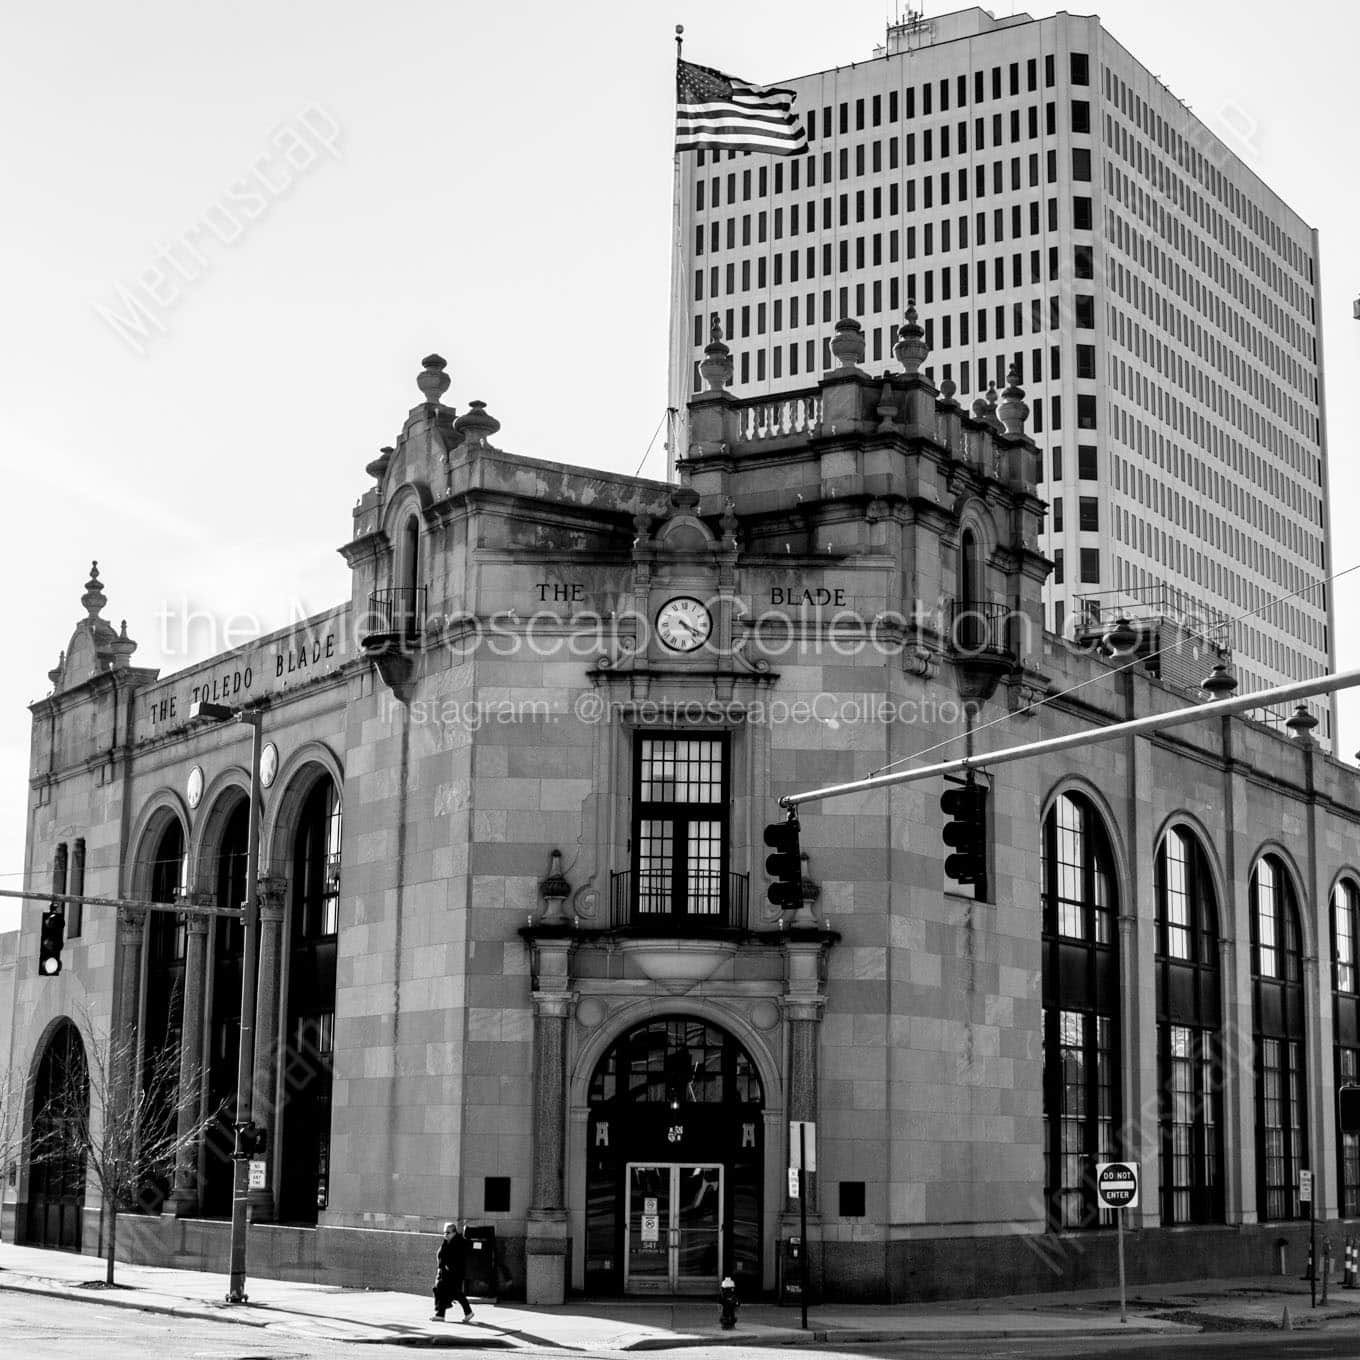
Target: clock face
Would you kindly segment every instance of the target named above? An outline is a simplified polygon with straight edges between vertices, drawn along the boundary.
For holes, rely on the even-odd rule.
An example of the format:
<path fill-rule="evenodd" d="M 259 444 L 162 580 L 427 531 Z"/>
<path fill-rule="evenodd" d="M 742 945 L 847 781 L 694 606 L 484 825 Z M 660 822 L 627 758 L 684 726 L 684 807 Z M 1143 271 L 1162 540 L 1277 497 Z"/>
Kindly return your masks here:
<path fill-rule="evenodd" d="M 261 784 L 266 788 L 271 786 L 277 773 L 279 760 L 277 746 L 271 742 L 266 745 L 261 753 L 259 774 Z"/>
<path fill-rule="evenodd" d="M 712 617 L 707 607 L 700 601 L 691 597 L 682 596 L 670 600 L 661 607 L 656 616 L 657 633 L 664 645 L 677 652 L 688 652 L 696 650 L 708 640 L 712 629 Z"/>
<path fill-rule="evenodd" d="M 204 776 L 202 767 L 195 765 L 190 772 L 187 783 L 187 799 L 190 809 L 196 809 L 201 800 L 204 787 Z"/>

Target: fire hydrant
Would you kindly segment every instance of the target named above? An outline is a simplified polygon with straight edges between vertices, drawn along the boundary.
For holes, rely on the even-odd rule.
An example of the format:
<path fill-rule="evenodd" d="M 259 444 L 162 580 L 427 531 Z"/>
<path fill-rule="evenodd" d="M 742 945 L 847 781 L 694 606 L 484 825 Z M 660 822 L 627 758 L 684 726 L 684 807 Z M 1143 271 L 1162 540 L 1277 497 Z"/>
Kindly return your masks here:
<path fill-rule="evenodd" d="M 723 1329 L 730 1330 L 735 1327 L 737 1315 L 740 1305 L 737 1295 L 735 1282 L 731 1276 L 725 1276 L 721 1282 L 720 1289 L 720 1299 L 721 1311 L 720 1322 Z"/>

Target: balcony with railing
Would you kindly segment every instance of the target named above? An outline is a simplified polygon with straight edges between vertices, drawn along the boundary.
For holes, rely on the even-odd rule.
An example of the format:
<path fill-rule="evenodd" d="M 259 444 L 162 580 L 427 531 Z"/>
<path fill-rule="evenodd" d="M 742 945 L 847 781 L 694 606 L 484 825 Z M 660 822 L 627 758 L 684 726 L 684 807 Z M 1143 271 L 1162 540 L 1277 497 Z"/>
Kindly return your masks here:
<path fill-rule="evenodd" d="M 370 596 L 360 641 L 363 653 L 377 665 L 382 680 L 403 700 L 410 694 L 413 681 L 415 655 L 419 650 L 426 623 L 427 587 L 398 587 L 376 590 Z"/>
<path fill-rule="evenodd" d="M 417 637 L 424 632 L 429 588 L 421 586 L 379 589 L 370 594 L 366 630 L 369 635 Z"/>
<path fill-rule="evenodd" d="M 982 601 L 955 599 L 949 601 L 946 611 L 946 644 L 954 657 L 997 656 L 1011 657 L 1016 653 L 1012 638 L 1013 610 L 1005 601 L 995 600 Z"/>
<path fill-rule="evenodd" d="M 734 872 L 691 872 L 682 891 L 677 891 L 670 870 L 644 868 L 638 871 L 627 870 L 610 873 L 610 928 L 614 930 L 670 936 L 702 936 L 725 932 L 743 932 L 749 929 L 749 874 Z"/>

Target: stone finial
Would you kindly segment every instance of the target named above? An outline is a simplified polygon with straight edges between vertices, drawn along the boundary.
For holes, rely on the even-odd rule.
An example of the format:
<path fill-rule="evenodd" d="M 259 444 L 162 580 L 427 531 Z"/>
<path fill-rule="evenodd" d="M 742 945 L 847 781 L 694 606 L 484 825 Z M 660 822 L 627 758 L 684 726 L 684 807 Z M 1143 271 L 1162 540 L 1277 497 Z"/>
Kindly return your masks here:
<path fill-rule="evenodd" d="M 486 411 L 486 403 L 478 400 L 474 400 L 469 403 L 469 410 L 453 422 L 454 431 L 462 437 L 463 442 L 470 446 L 486 447 L 488 438 L 496 433 L 501 427 L 500 422 Z"/>
<path fill-rule="evenodd" d="M 1227 698 L 1238 688 L 1238 680 L 1230 673 L 1226 662 L 1220 661 L 1214 665 L 1209 676 L 1201 683 L 1201 687 L 1209 696 L 1211 700 Z"/>
<path fill-rule="evenodd" d="M 971 413 L 974 419 L 984 422 L 990 421 L 990 415 L 985 396 L 980 393 L 973 401 L 971 405 Z"/>
<path fill-rule="evenodd" d="M 366 465 L 366 472 L 376 480 L 380 482 L 384 476 L 395 452 L 394 448 L 390 446 L 383 446 L 380 450 L 379 456 Z"/>
<path fill-rule="evenodd" d="M 725 547 L 734 548 L 737 544 L 737 530 L 739 526 L 739 521 L 736 514 L 733 500 L 729 497 L 725 500 L 723 513 L 720 520 L 720 527 L 723 532 L 723 542 Z"/>
<path fill-rule="evenodd" d="M 127 667 L 132 653 L 136 651 L 138 644 L 127 635 L 127 620 L 121 620 L 119 635 L 108 643 L 108 648 L 112 655 L 112 664 L 115 669 L 122 669 Z"/>
<path fill-rule="evenodd" d="M 544 910 L 543 921 L 551 923 L 560 923 L 565 920 L 564 903 L 571 891 L 570 885 L 564 876 L 561 850 L 554 849 L 550 856 L 549 872 L 539 885 L 539 892 L 544 902 Z"/>
<path fill-rule="evenodd" d="M 715 311 L 711 315 L 710 342 L 705 348 L 705 358 L 700 365 L 700 372 L 708 391 L 720 391 L 733 383 L 734 367 L 729 347 L 724 343 L 719 313 Z"/>
<path fill-rule="evenodd" d="M 986 418 L 999 431 L 1002 427 L 997 415 L 998 401 L 998 394 L 995 379 L 989 381 L 985 398 L 987 411 Z"/>
<path fill-rule="evenodd" d="M 834 327 L 835 335 L 830 347 L 833 354 L 843 369 L 854 369 L 864 360 L 866 351 L 863 328 L 857 320 L 847 317 L 838 321 Z"/>
<path fill-rule="evenodd" d="M 107 604 L 107 599 L 102 590 L 97 561 L 92 561 L 89 580 L 85 583 L 85 592 L 81 598 L 81 602 L 91 620 L 97 620 L 103 607 Z"/>
<path fill-rule="evenodd" d="M 914 299 L 909 299 L 903 324 L 899 329 L 898 338 L 893 347 L 894 354 L 908 376 L 917 376 L 930 351 L 925 341 L 924 328 L 920 325 Z"/>
<path fill-rule="evenodd" d="M 1311 745 L 1316 742 L 1311 733 L 1318 725 L 1318 721 L 1305 704 L 1300 703 L 1286 722 L 1285 726 L 1292 732 L 1294 739 L 1302 745 Z"/>
<path fill-rule="evenodd" d="M 1006 433 L 1013 436 L 1020 436 L 1024 434 L 1024 424 L 1030 410 L 1024 399 L 1025 393 L 1019 384 L 1019 371 L 1013 364 L 1007 373 L 1007 384 L 1001 394 L 1002 399 L 996 412 Z"/>
<path fill-rule="evenodd" d="M 65 666 L 66 654 L 65 649 L 61 649 L 56 667 L 48 672 L 48 678 L 54 686 L 60 683 Z"/>
<path fill-rule="evenodd" d="M 451 380 L 445 372 L 447 361 L 437 354 L 430 354 L 422 360 L 423 370 L 417 377 L 417 384 L 425 401 L 430 404 L 439 404 L 442 397 L 451 384 Z"/>
<path fill-rule="evenodd" d="M 952 378 L 944 378 L 941 382 L 939 388 L 939 392 L 941 400 L 948 403 L 955 404 L 954 400 L 957 389 L 957 385 Z"/>

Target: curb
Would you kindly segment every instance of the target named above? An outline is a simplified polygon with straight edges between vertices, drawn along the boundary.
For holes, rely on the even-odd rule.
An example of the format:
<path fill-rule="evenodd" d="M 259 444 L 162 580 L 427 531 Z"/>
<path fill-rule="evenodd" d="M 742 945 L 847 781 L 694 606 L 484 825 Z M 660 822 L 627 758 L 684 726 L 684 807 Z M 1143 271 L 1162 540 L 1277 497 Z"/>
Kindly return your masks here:
<path fill-rule="evenodd" d="M 1202 1333 L 1202 1328 L 1179 1325 L 1174 1330 L 1161 1326 L 1147 1326 L 1132 1322 L 1117 1332 L 1079 1332 L 1072 1329 L 1012 1329 L 998 1328 L 924 1334 L 918 1330 L 830 1329 L 759 1335 L 742 1334 L 714 1336 L 689 1334 L 670 1338 L 647 1338 L 616 1348 L 622 1352 L 639 1352 L 682 1348 L 735 1346 L 791 1348 L 801 1346 L 854 1343 L 885 1343 L 908 1342 L 923 1344 L 932 1340 L 1044 1340 L 1067 1339 L 1098 1340 L 1101 1336 L 1158 1335 L 1169 1337 Z"/>
<path fill-rule="evenodd" d="M 0 1292 L 5 1291 L 88 1302 L 103 1306 L 144 1311 L 149 1313 L 225 1324 L 266 1328 L 287 1319 L 316 1321 L 315 1314 L 294 1313 L 266 1304 L 235 1305 L 243 1311 L 233 1311 L 229 1315 L 214 1310 L 228 1306 L 204 1303 L 179 1305 L 131 1298 L 112 1298 L 101 1292 L 84 1293 L 67 1287 L 45 1287 L 34 1283 L 16 1284 L 7 1279 L 0 1283 Z M 513 1349 L 515 1344 L 501 1337 L 419 1334 L 408 1336 L 390 1336 L 331 1338 L 348 1344 L 395 1345 L 418 1348 L 431 1347 L 454 1349 Z M 376 1330 L 381 1324 L 354 1323 L 355 1326 L 371 1326 Z"/>

